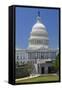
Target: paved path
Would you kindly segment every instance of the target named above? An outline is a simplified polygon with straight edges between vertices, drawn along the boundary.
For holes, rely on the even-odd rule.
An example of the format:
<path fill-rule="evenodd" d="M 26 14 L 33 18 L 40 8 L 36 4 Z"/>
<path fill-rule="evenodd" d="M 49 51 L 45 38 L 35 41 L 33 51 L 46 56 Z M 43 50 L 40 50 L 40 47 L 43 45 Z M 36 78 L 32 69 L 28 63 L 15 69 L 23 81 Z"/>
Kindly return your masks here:
<path fill-rule="evenodd" d="M 40 76 L 41 75 L 36 75 L 32 76 L 31 74 L 31 76 L 23 78 L 16 79 L 16 81 L 28 79 Z"/>

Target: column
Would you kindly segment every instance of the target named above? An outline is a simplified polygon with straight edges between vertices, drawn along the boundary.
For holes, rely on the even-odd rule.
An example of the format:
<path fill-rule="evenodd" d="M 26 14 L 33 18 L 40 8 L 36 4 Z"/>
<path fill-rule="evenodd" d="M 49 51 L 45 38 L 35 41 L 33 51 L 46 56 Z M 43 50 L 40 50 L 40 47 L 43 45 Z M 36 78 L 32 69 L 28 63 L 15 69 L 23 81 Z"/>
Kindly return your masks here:
<path fill-rule="evenodd" d="M 35 73 L 38 74 L 38 65 L 36 64 L 34 64 L 35 68 Z"/>
<path fill-rule="evenodd" d="M 41 74 L 41 64 L 39 64 L 39 69 L 38 67 L 39 71 L 38 73 Z"/>
<path fill-rule="evenodd" d="M 44 69 L 44 73 L 47 74 L 48 74 L 48 66 L 45 66 Z"/>

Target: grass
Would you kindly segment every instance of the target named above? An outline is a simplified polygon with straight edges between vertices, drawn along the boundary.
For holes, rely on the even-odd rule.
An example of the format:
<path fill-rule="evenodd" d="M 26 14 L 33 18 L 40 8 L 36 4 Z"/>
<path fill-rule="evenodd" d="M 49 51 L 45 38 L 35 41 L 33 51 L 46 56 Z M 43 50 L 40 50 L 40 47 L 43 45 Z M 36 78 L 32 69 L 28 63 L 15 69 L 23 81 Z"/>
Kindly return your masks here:
<path fill-rule="evenodd" d="M 32 78 L 21 80 L 17 80 L 16 83 L 30 83 L 35 82 L 39 82 L 52 81 L 58 81 L 59 79 L 60 78 L 56 75 L 55 75 L 49 74 L 51 75 L 41 76 L 40 76 Z"/>

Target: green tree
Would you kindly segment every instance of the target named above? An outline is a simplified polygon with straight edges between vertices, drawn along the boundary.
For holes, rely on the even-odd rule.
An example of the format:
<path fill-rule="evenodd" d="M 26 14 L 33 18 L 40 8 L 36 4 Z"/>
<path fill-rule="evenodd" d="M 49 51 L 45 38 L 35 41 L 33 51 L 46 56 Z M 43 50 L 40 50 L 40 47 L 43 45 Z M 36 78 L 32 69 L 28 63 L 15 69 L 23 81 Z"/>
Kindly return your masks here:
<path fill-rule="evenodd" d="M 17 60 L 16 64 L 17 68 L 19 66 L 19 62 Z"/>
<path fill-rule="evenodd" d="M 57 70 L 55 71 L 59 71 L 59 53 L 56 57 L 56 58 L 53 62 L 53 67 Z"/>
<path fill-rule="evenodd" d="M 31 73 L 33 69 L 33 66 L 31 62 L 26 62 L 28 63 L 25 63 L 21 65 L 18 66 L 20 67 L 16 67 L 16 78 L 20 78 L 29 76 Z"/>
<path fill-rule="evenodd" d="M 26 67 L 29 73 L 30 74 L 31 74 L 33 70 L 33 66 L 32 62 L 27 62 Z"/>

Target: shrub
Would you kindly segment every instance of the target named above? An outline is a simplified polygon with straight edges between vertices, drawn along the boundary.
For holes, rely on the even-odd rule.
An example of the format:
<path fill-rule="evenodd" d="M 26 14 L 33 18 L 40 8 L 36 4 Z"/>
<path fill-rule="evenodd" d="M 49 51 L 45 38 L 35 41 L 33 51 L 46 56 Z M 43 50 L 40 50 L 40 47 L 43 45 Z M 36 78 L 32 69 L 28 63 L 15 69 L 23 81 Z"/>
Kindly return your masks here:
<path fill-rule="evenodd" d="M 21 78 L 29 76 L 29 73 L 27 69 L 23 67 L 17 67 L 16 70 L 16 78 Z"/>

